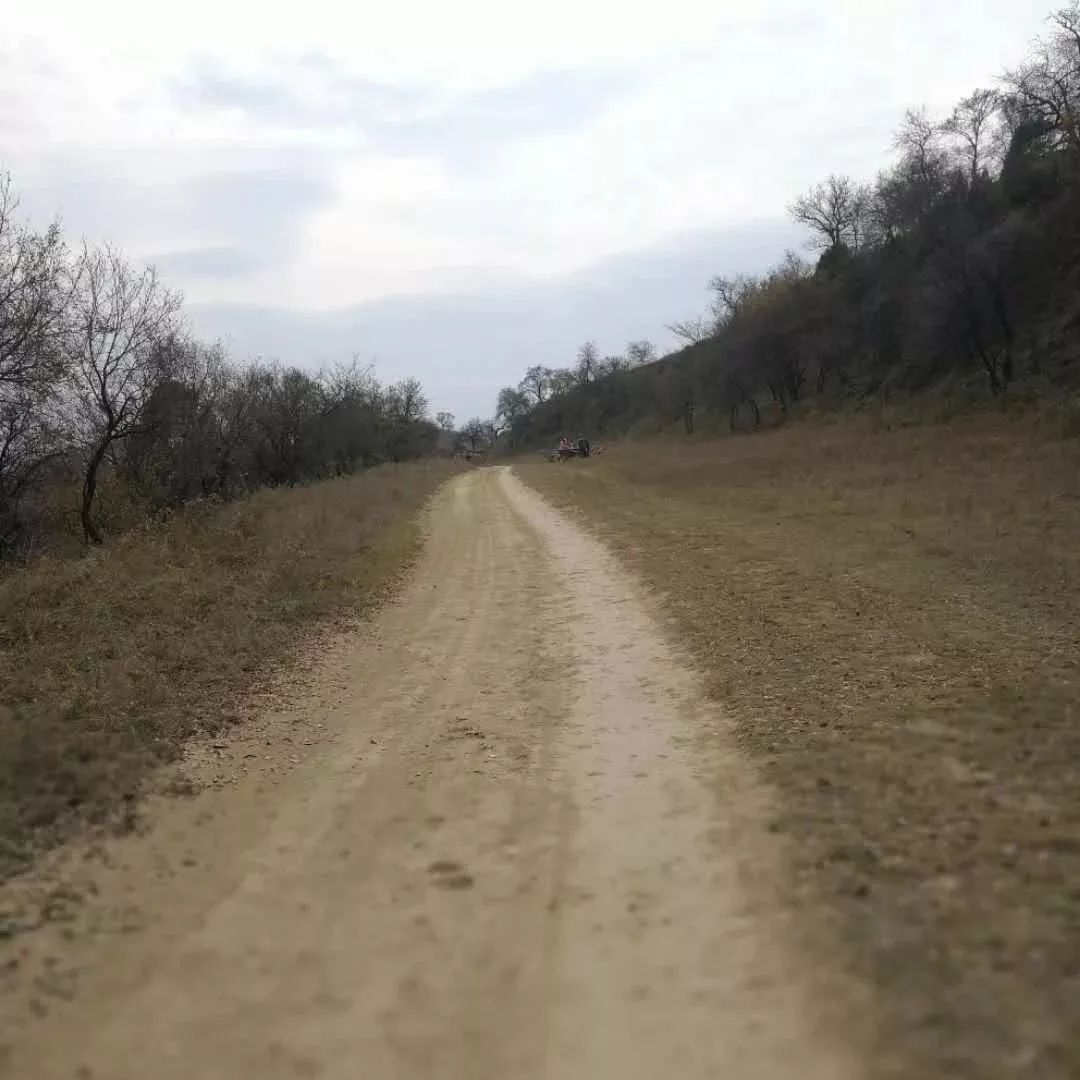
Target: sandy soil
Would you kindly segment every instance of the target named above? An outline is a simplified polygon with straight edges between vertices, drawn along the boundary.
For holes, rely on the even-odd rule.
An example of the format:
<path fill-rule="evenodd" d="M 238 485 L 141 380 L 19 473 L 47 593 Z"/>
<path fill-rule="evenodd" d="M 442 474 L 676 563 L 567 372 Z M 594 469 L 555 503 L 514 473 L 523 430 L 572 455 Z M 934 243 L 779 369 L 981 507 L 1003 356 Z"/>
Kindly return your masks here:
<path fill-rule="evenodd" d="M 404 591 L 370 623 L 331 642 L 311 662 L 305 695 L 227 741 L 194 751 L 185 769 L 203 788 L 193 798 L 157 800 L 131 835 L 59 856 L 0 896 L 0 909 L 16 912 L 53 905 L 45 927 L 0 942 L 0 1076 L 104 1080 L 265 1078 L 704 1077 L 842 1079 L 864 1073 L 858 993 L 809 959 L 804 927 L 779 892 L 782 840 L 769 832 L 770 796 L 732 747 L 725 725 L 639 588 L 600 546 L 502 469 L 485 469 L 453 480 L 431 505 L 427 552 Z M 833 1020 L 838 1010 L 849 1018 L 842 1036 Z"/>

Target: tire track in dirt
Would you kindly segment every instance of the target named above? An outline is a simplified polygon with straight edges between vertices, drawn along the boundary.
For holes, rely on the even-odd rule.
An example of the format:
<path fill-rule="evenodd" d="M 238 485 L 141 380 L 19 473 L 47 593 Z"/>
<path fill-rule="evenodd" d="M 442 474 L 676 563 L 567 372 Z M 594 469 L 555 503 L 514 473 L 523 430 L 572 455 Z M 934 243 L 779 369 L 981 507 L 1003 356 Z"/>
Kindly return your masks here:
<path fill-rule="evenodd" d="M 767 797 L 726 743 L 722 718 L 703 699 L 696 678 L 662 635 L 644 597 L 601 547 L 500 468 L 458 477 L 439 494 L 431 507 L 427 551 L 403 592 L 367 627 L 334 643 L 312 673 L 314 690 L 282 720 L 298 730 L 324 725 L 329 737 L 285 773 L 252 770 L 233 786 L 157 807 L 149 830 L 115 843 L 90 910 L 125 904 L 142 912 L 141 932 L 94 931 L 86 918 L 63 939 L 54 927 L 22 939 L 18 969 L 0 1000 L 5 1076 L 107 1080 L 265 1078 L 704 1077 L 841 1079 L 861 1075 L 856 1041 L 836 1038 L 821 1025 L 804 965 L 786 947 L 786 909 L 770 900 L 781 855 L 766 827 Z M 74 997 L 42 1005 L 35 981 L 58 951 L 73 974 Z"/>

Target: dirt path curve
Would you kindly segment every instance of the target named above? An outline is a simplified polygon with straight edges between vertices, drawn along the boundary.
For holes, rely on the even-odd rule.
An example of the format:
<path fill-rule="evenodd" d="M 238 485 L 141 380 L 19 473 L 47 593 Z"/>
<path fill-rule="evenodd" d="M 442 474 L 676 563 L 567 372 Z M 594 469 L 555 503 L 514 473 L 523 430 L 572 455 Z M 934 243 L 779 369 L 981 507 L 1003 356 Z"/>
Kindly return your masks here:
<path fill-rule="evenodd" d="M 695 678 L 666 643 L 648 605 L 601 547 L 500 468 L 455 479 L 434 501 L 427 552 L 403 593 L 369 627 L 334 644 L 313 673 L 314 688 L 301 705 L 275 720 L 281 730 L 326 732 L 291 763 L 240 737 L 213 766 L 220 772 L 254 761 L 237 779 L 186 801 L 161 803 L 148 830 L 119 842 L 95 875 L 97 926 L 27 935 L 17 981 L 0 1000 L 0 1074 L 32 1080 L 155 1080 L 495 1078 L 847 1078 L 861 1075 L 854 1049 L 822 1034 L 804 973 L 785 947 L 784 915 L 767 901 L 777 853 L 766 827 L 765 797 L 725 742 L 721 719 L 702 699 Z"/>

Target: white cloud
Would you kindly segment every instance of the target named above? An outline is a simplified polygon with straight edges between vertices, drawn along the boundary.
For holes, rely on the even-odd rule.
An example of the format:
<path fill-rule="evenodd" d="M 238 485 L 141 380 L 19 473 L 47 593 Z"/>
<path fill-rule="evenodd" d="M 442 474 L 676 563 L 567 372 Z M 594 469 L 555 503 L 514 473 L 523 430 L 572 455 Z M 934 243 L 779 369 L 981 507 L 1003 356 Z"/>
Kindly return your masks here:
<path fill-rule="evenodd" d="M 0 50 L 0 165 L 12 169 L 28 210 L 43 219 L 60 209 L 71 232 L 118 241 L 138 257 L 156 257 L 195 300 L 322 308 L 391 295 L 564 274 L 683 234 L 783 218 L 785 204 L 810 182 L 835 169 L 867 175 L 885 162 L 892 128 L 906 105 L 942 108 L 976 85 L 988 85 L 1038 31 L 1050 0 L 759 1 L 753 4 L 705 0 L 558 0 L 524 6 L 499 0 L 402 0 L 395 4 L 194 0 L 163 13 L 140 0 L 51 0 L 5 12 L 5 43 Z"/>

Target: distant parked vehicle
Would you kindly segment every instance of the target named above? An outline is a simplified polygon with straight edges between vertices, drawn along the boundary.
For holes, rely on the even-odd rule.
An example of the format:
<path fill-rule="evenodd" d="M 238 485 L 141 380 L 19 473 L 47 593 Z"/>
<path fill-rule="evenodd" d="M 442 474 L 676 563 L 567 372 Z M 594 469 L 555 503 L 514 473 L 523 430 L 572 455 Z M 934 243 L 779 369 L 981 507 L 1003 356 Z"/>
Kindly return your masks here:
<path fill-rule="evenodd" d="M 549 461 L 559 461 L 577 457 L 589 457 L 593 452 L 589 440 L 583 437 L 579 438 L 576 442 L 571 442 L 565 435 L 560 438 L 558 446 L 552 451 L 544 452 Z"/>

